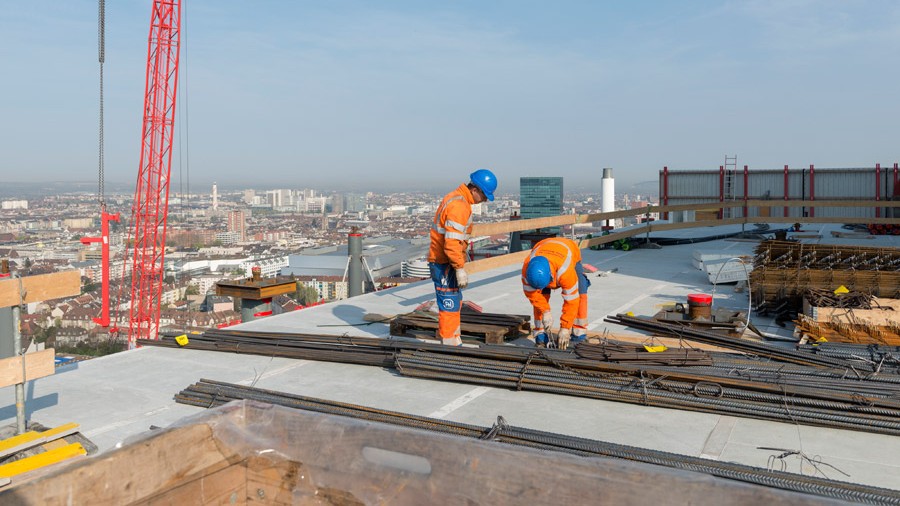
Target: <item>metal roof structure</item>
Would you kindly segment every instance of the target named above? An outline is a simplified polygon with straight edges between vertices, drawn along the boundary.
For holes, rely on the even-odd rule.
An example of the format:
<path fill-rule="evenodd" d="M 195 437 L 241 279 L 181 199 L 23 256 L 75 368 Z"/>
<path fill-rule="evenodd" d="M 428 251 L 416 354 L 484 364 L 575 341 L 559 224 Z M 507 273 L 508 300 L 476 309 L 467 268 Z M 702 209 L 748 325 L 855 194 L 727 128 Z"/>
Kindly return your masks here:
<path fill-rule="evenodd" d="M 55 375 L 28 383 L 26 390 L 27 417 L 50 427 L 67 422 L 80 423 L 82 432 L 104 452 L 156 426 L 161 428 L 198 412 L 198 408 L 174 403 L 173 396 L 190 384 L 204 378 L 486 426 L 490 426 L 499 414 L 517 426 L 767 468 L 776 452 L 761 447 L 798 450 L 829 465 L 821 467 L 830 478 L 900 490 L 900 437 L 768 421 L 491 387 L 410 378 L 376 367 L 193 350 L 146 347 L 59 367 Z M 750 254 L 756 245 L 753 241 L 721 239 L 710 242 L 630 250 L 583 250 L 584 261 L 597 267 L 589 293 L 589 329 L 637 334 L 603 321 L 605 316 L 630 311 L 638 315 L 653 315 L 661 304 L 684 300 L 689 293 L 713 293 L 715 307 L 748 308 L 747 292 L 737 293 L 732 285 L 710 285 L 706 275 L 691 264 L 694 249 L 718 249 L 734 255 Z M 238 330 L 388 337 L 388 324 L 365 322 L 366 313 L 393 314 L 407 312 L 435 296 L 428 280 L 258 320 L 233 327 Z M 482 306 L 487 313 L 529 314 L 530 306 L 522 295 L 519 264 L 473 274 L 463 297 Z M 802 239 L 807 242 L 900 247 L 900 236 L 881 236 L 868 240 L 829 237 L 838 225 L 805 225 L 806 233 L 818 233 L 822 238 Z M 740 230 L 740 225 L 665 232 L 666 237 L 706 237 Z M 2 389 L 8 404 L 0 408 L 0 420 L 6 424 L 15 420 L 13 388 Z M 784 336 L 789 332 L 765 318 L 751 317 L 762 332 Z M 786 461 L 788 471 L 812 473 L 798 458 Z M 550 302 L 558 316 L 562 300 L 555 294 Z M 510 345 L 529 345 L 522 338 Z"/>

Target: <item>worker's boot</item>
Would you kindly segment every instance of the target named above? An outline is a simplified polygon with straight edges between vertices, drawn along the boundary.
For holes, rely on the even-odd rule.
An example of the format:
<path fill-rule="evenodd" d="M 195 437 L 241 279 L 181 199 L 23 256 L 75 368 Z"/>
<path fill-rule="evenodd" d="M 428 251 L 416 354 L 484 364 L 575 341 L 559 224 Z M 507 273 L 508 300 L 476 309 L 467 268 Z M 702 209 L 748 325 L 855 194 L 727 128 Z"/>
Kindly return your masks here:
<path fill-rule="evenodd" d="M 540 348 L 546 348 L 549 342 L 549 338 L 546 333 L 542 332 L 535 335 L 534 338 L 535 343 L 535 347 Z"/>
<path fill-rule="evenodd" d="M 587 337 L 586 334 L 586 329 L 577 327 L 573 327 L 573 332 L 570 338 L 570 347 L 574 347 L 576 344 L 580 343 L 585 342 Z"/>

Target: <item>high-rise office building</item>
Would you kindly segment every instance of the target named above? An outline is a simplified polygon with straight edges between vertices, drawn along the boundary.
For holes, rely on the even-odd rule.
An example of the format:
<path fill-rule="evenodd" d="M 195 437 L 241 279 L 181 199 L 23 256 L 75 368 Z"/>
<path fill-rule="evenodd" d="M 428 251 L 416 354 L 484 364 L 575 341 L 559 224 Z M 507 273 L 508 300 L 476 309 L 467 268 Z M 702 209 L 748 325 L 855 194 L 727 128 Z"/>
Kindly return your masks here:
<path fill-rule="evenodd" d="M 227 222 L 227 232 L 233 232 L 238 236 L 238 241 L 242 242 L 246 241 L 246 217 L 244 211 L 240 210 L 229 211 Z"/>
<path fill-rule="evenodd" d="M 520 214 L 522 219 L 558 216 L 563 214 L 563 177 L 520 177 Z M 521 235 L 523 240 L 535 241 L 531 239 L 539 239 L 539 235 L 549 236 L 560 234 L 560 227 L 548 227 L 535 232 L 523 231 Z"/>
<path fill-rule="evenodd" d="M 520 212 L 523 219 L 563 215 L 563 177 L 520 177 Z"/>

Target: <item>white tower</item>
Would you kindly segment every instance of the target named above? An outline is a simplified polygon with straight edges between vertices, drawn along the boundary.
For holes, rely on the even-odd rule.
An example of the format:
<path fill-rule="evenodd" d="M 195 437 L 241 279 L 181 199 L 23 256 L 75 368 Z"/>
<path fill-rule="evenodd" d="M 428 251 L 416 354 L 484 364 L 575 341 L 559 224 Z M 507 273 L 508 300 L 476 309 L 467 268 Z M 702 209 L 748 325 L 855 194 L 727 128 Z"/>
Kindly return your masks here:
<path fill-rule="evenodd" d="M 217 194 L 217 184 L 214 182 L 212 186 L 212 205 L 213 211 L 217 211 L 218 207 Z"/>
<path fill-rule="evenodd" d="M 603 168 L 603 174 L 601 182 L 601 192 L 602 196 L 601 207 L 601 211 L 605 213 L 615 211 L 615 194 L 614 179 L 612 175 L 612 168 Z"/>

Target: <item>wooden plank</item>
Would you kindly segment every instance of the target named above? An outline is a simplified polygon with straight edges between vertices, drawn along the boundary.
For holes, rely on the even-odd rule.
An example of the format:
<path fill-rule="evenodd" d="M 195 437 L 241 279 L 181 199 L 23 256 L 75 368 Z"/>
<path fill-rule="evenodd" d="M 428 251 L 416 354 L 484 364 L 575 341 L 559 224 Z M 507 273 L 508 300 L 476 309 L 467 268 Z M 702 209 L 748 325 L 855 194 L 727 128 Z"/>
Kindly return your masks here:
<path fill-rule="evenodd" d="M 535 218 L 520 220 L 512 220 L 503 222 L 481 223 L 473 225 L 472 230 L 472 236 L 477 236 L 501 234 L 509 233 L 515 231 L 530 230 L 544 228 L 561 226 L 575 224 L 578 215 L 559 215 L 559 216 Z"/>
<path fill-rule="evenodd" d="M 486 271 L 496 268 L 513 264 L 517 262 L 521 264 L 530 253 L 530 249 L 505 255 L 481 259 L 466 263 L 465 269 L 469 274 Z"/>
<path fill-rule="evenodd" d="M 165 506 L 195 504 L 238 505 L 247 504 L 247 474 L 244 462 L 240 461 L 223 469 L 184 482 L 173 488 L 163 491 L 157 495 L 146 500 L 146 506 Z"/>
<path fill-rule="evenodd" d="M 23 303 L 38 302 L 52 299 L 80 295 L 81 281 L 79 270 L 68 270 L 54 273 L 5 279 L 0 280 L 0 307 L 11 307 Z M 20 281 L 25 293 L 24 300 L 20 299 Z"/>
<path fill-rule="evenodd" d="M 27 497 L 30 504 L 39 504 L 49 506 L 66 506 L 71 498 L 89 498 L 92 504 L 131 504 L 175 487 L 184 481 L 207 475 L 241 460 L 231 449 L 217 441 L 213 436 L 212 428 L 205 423 L 165 430 L 153 437 L 152 443 L 133 444 L 72 465 L 66 468 L 63 480 L 54 474 L 54 479 L 32 480 L 18 484 L 13 490 L 0 492 L 0 504 L 21 497 Z"/>
<path fill-rule="evenodd" d="M 0 360 L 0 387 L 9 386 L 44 377 L 54 374 L 55 370 L 54 360 L 55 351 L 52 347 L 38 352 L 31 353 L 24 355 L 24 371 L 22 366 L 23 356 L 15 356 Z"/>

